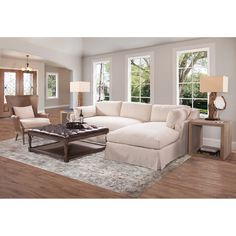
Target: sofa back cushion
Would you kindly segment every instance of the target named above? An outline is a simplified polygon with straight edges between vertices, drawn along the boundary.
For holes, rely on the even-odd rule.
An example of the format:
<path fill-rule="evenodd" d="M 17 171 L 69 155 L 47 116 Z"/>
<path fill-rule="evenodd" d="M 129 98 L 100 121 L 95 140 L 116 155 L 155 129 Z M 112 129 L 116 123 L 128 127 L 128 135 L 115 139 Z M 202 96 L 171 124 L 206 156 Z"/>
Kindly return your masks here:
<path fill-rule="evenodd" d="M 191 107 L 184 105 L 153 105 L 152 108 L 151 115 L 151 119 L 149 119 L 153 122 L 165 122 L 167 120 L 167 116 L 169 112 L 169 111 L 180 108 L 185 108 L 189 109 Z"/>
<path fill-rule="evenodd" d="M 32 105 L 28 106 L 22 107 L 13 107 L 15 115 L 19 117 L 20 119 L 33 118 L 35 117 L 33 110 Z"/>
<path fill-rule="evenodd" d="M 97 102 L 96 105 L 96 115 L 101 116 L 120 116 L 121 104 L 123 103 L 120 101 L 105 101 L 103 102 Z"/>
<path fill-rule="evenodd" d="M 75 107 L 74 110 L 75 119 L 78 120 L 80 119 L 80 114 L 82 109 L 82 113 L 84 117 L 85 118 L 95 116 L 96 116 L 96 107 L 92 105 L 93 106 L 85 106 Z"/>
<path fill-rule="evenodd" d="M 136 119 L 141 121 L 146 122 L 150 120 L 151 111 L 152 107 L 153 106 L 149 104 L 139 103 L 127 102 L 123 102 L 121 108 L 120 116 L 130 118 Z"/>

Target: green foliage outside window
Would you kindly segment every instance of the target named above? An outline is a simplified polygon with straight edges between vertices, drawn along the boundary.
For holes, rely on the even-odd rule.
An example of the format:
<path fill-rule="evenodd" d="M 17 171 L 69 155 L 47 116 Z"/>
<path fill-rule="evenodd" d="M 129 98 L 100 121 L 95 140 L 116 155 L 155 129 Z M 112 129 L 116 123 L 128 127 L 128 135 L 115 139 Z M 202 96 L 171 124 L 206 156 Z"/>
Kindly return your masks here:
<path fill-rule="evenodd" d="M 110 100 L 110 62 L 108 61 L 103 61 L 105 62 L 100 62 L 95 64 L 95 70 L 96 96 L 96 101 L 106 101 Z"/>
<path fill-rule="evenodd" d="M 134 102 L 150 103 L 150 56 L 145 56 L 147 57 L 138 57 L 130 59 L 130 63 L 131 83 L 131 101 Z"/>
<path fill-rule="evenodd" d="M 190 52 L 186 52 L 179 54 L 178 59 L 178 68 L 179 100 L 179 104 L 183 104 L 200 109 L 201 114 L 207 114 L 208 110 L 207 105 L 207 93 L 200 93 L 200 77 L 208 74 L 208 57 L 207 50 L 202 51 Z"/>
<path fill-rule="evenodd" d="M 49 99 L 51 97 L 56 97 L 57 95 L 57 76 L 54 74 L 48 74 L 48 95 Z"/>

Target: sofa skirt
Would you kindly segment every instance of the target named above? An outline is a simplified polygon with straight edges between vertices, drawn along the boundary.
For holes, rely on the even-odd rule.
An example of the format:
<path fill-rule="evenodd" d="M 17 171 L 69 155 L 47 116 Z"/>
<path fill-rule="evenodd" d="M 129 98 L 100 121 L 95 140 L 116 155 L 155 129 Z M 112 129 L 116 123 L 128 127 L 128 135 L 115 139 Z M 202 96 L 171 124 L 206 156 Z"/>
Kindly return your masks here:
<path fill-rule="evenodd" d="M 159 170 L 164 168 L 167 164 L 176 159 L 186 154 L 186 150 L 180 146 L 180 144 L 177 140 L 177 142 L 171 144 L 159 150 L 146 148 L 141 147 L 117 143 L 107 142 L 105 153 L 105 159 L 117 161 L 140 166 L 148 168 L 155 170 Z"/>

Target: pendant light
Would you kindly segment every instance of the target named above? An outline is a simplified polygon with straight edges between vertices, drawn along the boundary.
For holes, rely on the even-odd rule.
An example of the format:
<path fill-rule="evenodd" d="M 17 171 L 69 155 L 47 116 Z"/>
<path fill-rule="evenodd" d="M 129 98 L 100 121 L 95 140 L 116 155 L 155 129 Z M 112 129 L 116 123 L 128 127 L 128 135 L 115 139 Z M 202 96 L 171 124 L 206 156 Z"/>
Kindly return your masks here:
<path fill-rule="evenodd" d="M 21 69 L 22 71 L 28 73 L 32 71 L 33 70 L 29 65 L 28 58 L 29 60 L 29 55 L 26 55 L 27 60 L 26 67 L 27 68 L 24 67 Z"/>

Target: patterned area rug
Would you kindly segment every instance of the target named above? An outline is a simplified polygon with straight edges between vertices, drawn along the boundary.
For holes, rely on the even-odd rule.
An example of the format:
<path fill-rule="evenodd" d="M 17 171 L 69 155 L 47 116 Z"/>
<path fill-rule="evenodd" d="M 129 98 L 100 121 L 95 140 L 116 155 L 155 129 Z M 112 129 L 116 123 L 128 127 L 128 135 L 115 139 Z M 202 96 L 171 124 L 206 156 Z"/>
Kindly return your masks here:
<path fill-rule="evenodd" d="M 16 141 L 12 139 L 0 142 L 0 156 L 1 156 L 40 168 L 52 172 L 75 179 L 94 185 L 117 192 L 125 194 L 130 197 L 137 197 L 144 189 L 160 179 L 166 173 L 182 164 L 191 157 L 188 154 L 172 162 L 162 171 L 156 171 L 142 167 L 127 164 L 119 163 L 115 161 L 105 160 L 104 157 L 104 152 L 95 153 L 95 154 L 86 155 L 82 157 L 72 159 L 69 163 L 64 163 L 62 159 L 58 159 L 45 155 L 28 152 L 28 145 L 23 145 L 21 140 Z M 38 139 L 34 139 L 33 142 L 34 146 L 37 142 L 37 145 L 45 143 L 45 141 Z"/>

